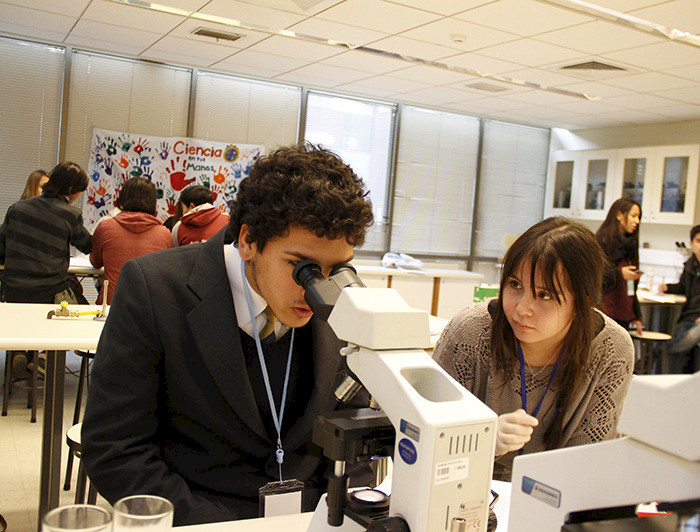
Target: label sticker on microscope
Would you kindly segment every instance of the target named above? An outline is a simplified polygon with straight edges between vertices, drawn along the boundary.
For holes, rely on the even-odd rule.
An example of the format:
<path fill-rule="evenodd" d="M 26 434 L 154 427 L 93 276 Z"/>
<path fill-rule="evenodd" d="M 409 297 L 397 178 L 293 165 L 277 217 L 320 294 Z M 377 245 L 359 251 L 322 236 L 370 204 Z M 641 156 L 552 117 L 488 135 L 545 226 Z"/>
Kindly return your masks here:
<path fill-rule="evenodd" d="M 527 494 L 555 508 L 559 508 L 561 501 L 561 493 L 558 489 L 553 488 L 524 475 L 522 482 L 522 491 Z"/>
<path fill-rule="evenodd" d="M 410 438 L 417 442 L 421 441 L 420 440 L 420 428 L 414 424 L 410 423 L 404 419 L 400 419 L 400 431 L 405 434 Z"/>
<path fill-rule="evenodd" d="M 399 454 L 404 461 L 405 462 L 410 465 L 414 464 L 417 460 L 417 450 L 414 444 L 410 440 L 406 438 L 402 438 L 399 442 L 398 446 Z"/>
<path fill-rule="evenodd" d="M 468 478 L 469 474 L 469 457 L 463 457 L 465 458 L 455 459 L 438 463 L 435 466 L 435 477 L 434 484 L 437 485 Z"/>

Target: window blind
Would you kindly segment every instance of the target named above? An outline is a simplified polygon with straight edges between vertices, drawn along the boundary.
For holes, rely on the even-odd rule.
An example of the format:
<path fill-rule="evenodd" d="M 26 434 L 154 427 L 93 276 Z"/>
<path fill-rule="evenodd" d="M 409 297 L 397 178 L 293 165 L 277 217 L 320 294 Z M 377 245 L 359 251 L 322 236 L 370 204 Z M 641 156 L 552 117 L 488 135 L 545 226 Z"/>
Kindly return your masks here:
<path fill-rule="evenodd" d="M 543 213 L 550 130 L 517 124 L 486 120 L 484 126 L 481 167 L 476 218 L 476 233 L 472 256 L 499 258 L 505 253 L 505 235 L 518 235 L 543 218 Z"/>
<path fill-rule="evenodd" d="M 396 105 L 356 99 L 315 92 L 308 92 L 305 139 L 315 144 L 319 144 L 331 150 L 340 156 L 364 182 L 369 192 L 373 207 L 374 224 L 368 231 L 365 242 L 361 249 L 365 251 L 384 251 L 386 247 L 386 237 L 388 221 L 392 151 L 396 111 Z"/>
<path fill-rule="evenodd" d="M 0 130 L 0 167 L 2 171 L 2 186 L 0 190 L 0 221 L 4 219 L 8 207 L 19 199 L 25 187 L 29 174 L 40 167 L 48 172 L 57 164 L 59 137 L 63 74 L 65 55 L 63 48 L 0 37 L 0 116 L 3 124 Z"/>
<path fill-rule="evenodd" d="M 187 128 L 191 70 L 183 68 L 86 52 L 77 50 L 73 53 L 66 153 L 67 159 L 72 160 L 87 169 L 90 153 L 93 128 L 159 136 L 186 136 Z"/>
<path fill-rule="evenodd" d="M 296 144 L 298 137 L 301 91 L 299 87 L 255 81 L 222 74 L 198 72 L 195 111 L 194 136 L 201 139 L 225 142 L 230 141 L 248 144 L 263 144 L 267 154 L 280 145 Z"/>
<path fill-rule="evenodd" d="M 471 234 L 473 202 L 480 123 L 479 119 L 454 113 L 404 106 L 401 113 L 390 251 L 397 252 L 437 255 L 468 256 Z"/>

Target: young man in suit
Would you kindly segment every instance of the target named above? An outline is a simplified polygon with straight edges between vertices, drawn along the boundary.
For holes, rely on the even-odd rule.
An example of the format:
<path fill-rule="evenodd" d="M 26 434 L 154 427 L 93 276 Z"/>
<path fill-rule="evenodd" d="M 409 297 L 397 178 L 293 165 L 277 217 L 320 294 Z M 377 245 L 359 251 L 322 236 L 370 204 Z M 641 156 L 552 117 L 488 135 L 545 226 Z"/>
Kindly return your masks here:
<path fill-rule="evenodd" d="M 311 510 L 324 488 L 324 468 L 319 449 L 310 442 L 313 419 L 336 408 L 333 392 L 344 376 L 345 366 L 338 352 L 340 343 L 325 322 L 315 319 L 304 299 L 303 289 L 292 280 L 293 265 L 306 258 L 317 260 L 326 276 L 335 264 L 350 260 L 372 222 L 372 210 L 361 180 L 335 155 L 319 147 L 305 144 L 282 148 L 258 160 L 240 187 L 229 225 L 206 242 L 154 253 L 125 263 L 97 352 L 82 431 L 82 460 L 96 489 L 111 503 L 124 496 L 140 493 L 160 494 L 175 504 L 175 525 L 258 517 L 258 489 L 283 477 L 304 482 L 304 510 Z M 282 466 L 276 460 L 278 449 L 284 450 Z M 274 332 L 264 339 L 266 324 Z"/>

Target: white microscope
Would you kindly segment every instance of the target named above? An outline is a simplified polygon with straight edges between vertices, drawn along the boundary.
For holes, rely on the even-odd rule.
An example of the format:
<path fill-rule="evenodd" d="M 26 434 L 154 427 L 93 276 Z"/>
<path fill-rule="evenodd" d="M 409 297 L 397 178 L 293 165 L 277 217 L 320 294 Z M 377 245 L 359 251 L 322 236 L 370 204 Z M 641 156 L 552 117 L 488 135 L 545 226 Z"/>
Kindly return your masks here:
<path fill-rule="evenodd" d="M 296 265 L 293 276 L 306 291 L 306 299 L 316 316 L 327 320 L 338 338 L 349 343 L 344 350 L 348 366 L 379 404 L 393 427 L 393 468 L 392 487 L 387 517 L 360 519 L 348 507 L 347 478 L 344 474 L 345 452 L 324 448 L 324 453 L 335 461 L 335 473 L 329 481 L 328 498 L 322 498 L 308 530 L 315 532 L 334 530 L 351 531 L 391 530 L 417 532 L 436 532 L 487 531 L 497 415 L 454 380 L 422 349 L 430 346 L 428 313 L 408 306 L 395 290 L 365 288 L 349 264 L 337 265 L 326 280 L 315 262 L 307 260 Z M 369 424 L 369 432 L 383 439 L 387 432 L 374 424 L 378 415 L 360 411 L 330 428 L 314 427 L 314 442 L 318 432 L 350 433 L 354 427 Z M 364 489 L 364 499 L 372 499 L 372 492 Z M 382 498 L 383 494 L 375 491 L 373 497 Z"/>
<path fill-rule="evenodd" d="M 653 375 L 633 377 L 618 427 L 624 438 L 605 442 L 544 452 L 518 457 L 514 460 L 509 526 L 510 532 L 648 530 L 697 531 L 700 526 L 700 372 L 693 375 Z M 665 516 L 638 517 L 635 513 L 636 505 L 659 501 L 659 509 L 673 512 Z"/>

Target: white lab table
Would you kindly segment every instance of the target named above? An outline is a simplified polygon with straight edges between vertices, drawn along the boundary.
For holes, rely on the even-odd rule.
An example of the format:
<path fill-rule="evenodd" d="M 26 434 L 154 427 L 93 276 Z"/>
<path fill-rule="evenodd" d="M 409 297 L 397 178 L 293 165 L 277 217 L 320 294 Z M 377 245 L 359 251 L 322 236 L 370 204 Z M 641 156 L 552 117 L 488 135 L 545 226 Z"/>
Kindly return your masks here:
<path fill-rule="evenodd" d="M 176 527 L 177 532 L 277 532 L 281 531 L 288 532 L 306 532 L 314 512 L 306 513 L 273 517 L 243 520 Z M 499 521 L 495 532 L 506 532 L 508 528 L 508 517 L 510 502 L 511 486 L 509 482 L 493 481 L 491 488 L 499 494 L 499 498 L 493 509 Z"/>
<path fill-rule="evenodd" d="M 63 417 L 64 379 L 66 350 L 95 350 L 105 321 L 94 320 L 94 316 L 83 316 L 75 318 L 46 319 L 49 311 L 59 309 L 58 305 L 50 304 L 0 303 L 0 350 L 47 350 L 45 383 L 40 486 L 39 515 L 38 523 L 48 510 L 58 506 L 59 501 L 61 454 L 63 439 Z M 83 311 L 98 310 L 102 307 L 90 305 L 74 305 L 70 308 Z"/>
<path fill-rule="evenodd" d="M 484 281 L 484 275 L 463 270 L 453 269 L 429 269 L 413 270 L 364 265 L 355 265 L 358 275 L 367 286 L 375 288 L 395 288 L 410 306 L 424 310 L 435 316 L 448 319 L 454 316 L 457 312 L 473 303 L 474 287 Z"/>

